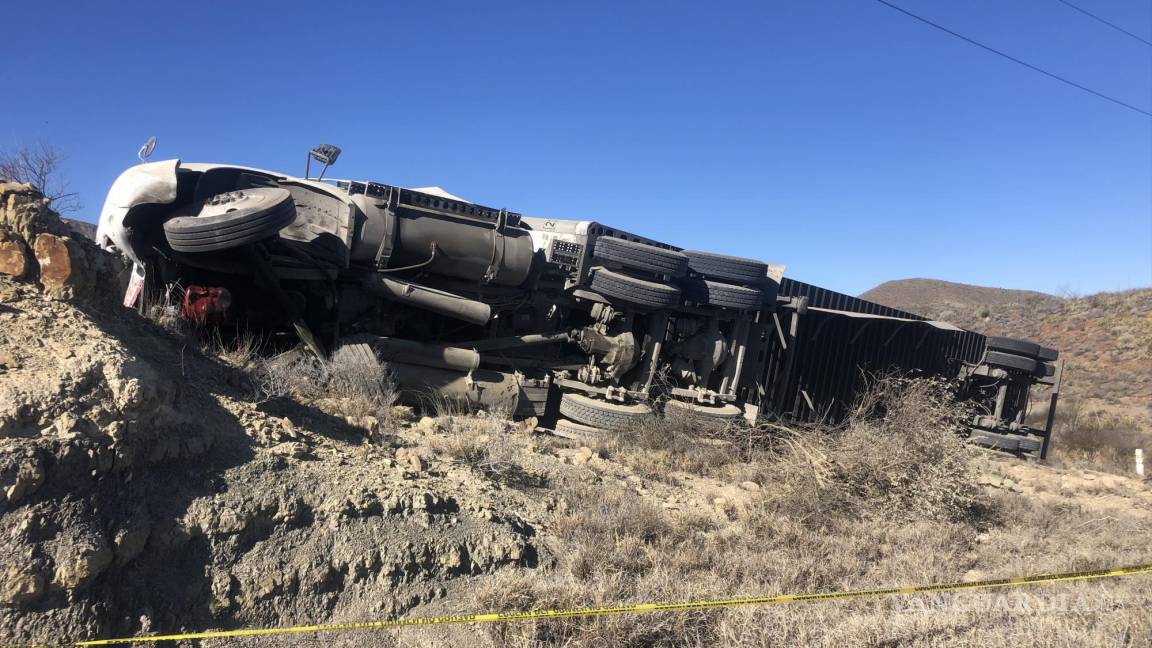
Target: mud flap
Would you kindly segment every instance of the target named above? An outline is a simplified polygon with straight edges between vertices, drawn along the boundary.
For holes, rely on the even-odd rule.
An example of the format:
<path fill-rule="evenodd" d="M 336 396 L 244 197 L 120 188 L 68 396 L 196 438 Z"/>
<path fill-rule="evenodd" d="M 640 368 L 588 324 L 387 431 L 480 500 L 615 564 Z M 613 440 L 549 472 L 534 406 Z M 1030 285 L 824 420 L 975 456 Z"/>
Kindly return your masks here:
<path fill-rule="evenodd" d="M 145 286 L 146 272 L 143 266 L 134 262 L 131 274 L 123 299 L 123 306 L 129 308 L 133 308 L 141 297 Z"/>

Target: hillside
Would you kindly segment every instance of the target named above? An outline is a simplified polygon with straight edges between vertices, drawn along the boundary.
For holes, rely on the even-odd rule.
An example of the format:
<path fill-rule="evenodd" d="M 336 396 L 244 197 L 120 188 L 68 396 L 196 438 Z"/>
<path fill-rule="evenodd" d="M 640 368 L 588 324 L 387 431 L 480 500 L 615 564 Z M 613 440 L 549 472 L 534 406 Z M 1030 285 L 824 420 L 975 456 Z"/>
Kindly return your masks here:
<path fill-rule="evenodd" d="M 991 288 L 924 279 L 889 281 L 862 294 L 862 298 L 946 321 L 987 334 L 1026 338 L 1059 349 L 1068 364 L 1065 395 L 1126 416 L 1136 416 L 1146 421 L 1152 419 L 1152 288 L 1097 294 L 1084 297 L 1062 298 L 1037 292 Z"/>
<path fill-rule="evenodd" d="M 860 298 L 927 316 L 936 319 L 943 319 L 959 324 L 964 317 L 978 316 L 981 307 L 989 307 L 1016 303 L 1043 304 L 1059 302 L 1060 298 L 1043 293 L 1032 291 L 995 288 L 930 279 L 915 278 L 885 282 L 860 295 Z"/>

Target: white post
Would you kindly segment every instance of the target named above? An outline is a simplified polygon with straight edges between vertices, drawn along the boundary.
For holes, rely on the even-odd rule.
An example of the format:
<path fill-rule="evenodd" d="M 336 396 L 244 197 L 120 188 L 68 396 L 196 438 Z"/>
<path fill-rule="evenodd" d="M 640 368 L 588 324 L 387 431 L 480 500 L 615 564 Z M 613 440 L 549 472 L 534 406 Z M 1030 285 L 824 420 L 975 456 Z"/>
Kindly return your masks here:
<path fill-rule="evenodd" d="M 1143 477 L 1145 473 L 1144 466 L 1143 449 L 1135 449 L 1135 462 L 1136 472 L 1139 477 Z"/>

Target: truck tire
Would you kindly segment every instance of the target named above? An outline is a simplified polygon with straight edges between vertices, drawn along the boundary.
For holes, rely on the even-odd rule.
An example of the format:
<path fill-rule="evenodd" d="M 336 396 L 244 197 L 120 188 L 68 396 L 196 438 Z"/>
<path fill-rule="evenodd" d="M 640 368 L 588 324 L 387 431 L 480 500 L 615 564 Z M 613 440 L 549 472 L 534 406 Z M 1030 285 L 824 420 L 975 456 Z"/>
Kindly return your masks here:
<path fill-rule="evenodd" d="M 725 281 L 741 284 L 758 284 L 767 278 L 767 264 L 756 260 L 698 251 L 685 250 L 684 254 L 688 257 L 688 266 L 690 270 L 709 279 Z"/>
<path fill-rule="evenodd" d="M 684 283 L 684 296 L 686 300 L 694 302 L 700 305 L 705 305 L 744 310 L 759 310 L 763 305 L 763 293 L 758 289 L 711 281 L 698 279 Z"/>
<path fill-rule="evenodd" d="M 1004 434 L 982 431 L 976 431 L 969 438 L 969 442 L 1011 452 L 1038 453 L 1042 447 L 1042 440 L 1036 437 L 1011 434 Z"/>
<path fill-rule="evenodd" d="M 1042 439 L 1029 436 L 1021 436 L 1018 442 L 1020 450 L 1024 452 L 1040 452 L 1043 443 Z"/>
<path fill-rule="evenodd" d="M 680 304 L 681 292 L 677 287 L 636 278 L 595 266 L 591 271 L 590 289 L 606 297 L 641 306 L 658 309 L 675 307 Z"/>
<path fill-rule="evenodd" d="M 219 194 L 208 199 L 199 206 L 198 215 L 174 217 L 163 224 L 166 239 L 173 250 L 181 252 L 206 252 L 230 249 L 274 237 L 297 217 L 295 205 L 290 193 L 285 189 L 277 187 L 261 187 Z"/>
<path fill-rule="evenodd" d="M 1037 358 L 1042 361 L 1053 362 L 1059 358 L 1059 353 L 1057 350 L 1040 346 L 1037 354 Z"/>
<path fill-rule="evenodd" d="M 1019 441 L 1014 435 L 1005 435 L 988 432 L 975 432 L 967 439 L 972 443 L 996 449 L 1014 452 L 1020 449 Z"/>
<path fill-rule="evenodd" d="M 593 253 L 595 258 L 616 263 L 626 268 L 675 277 L 682 277 L 687 272 L 688 258 L 683 253 L 646 244 L 608 236 L 601 236 L 596 241 Z"/>
<path fill-rule="evenodd" d="M 985 353 L 984 363 L 994 367 L 998 367 L 1003 369 L 1019 371 L 1029 373 L 1035 373 L 1037 370 L 1037 361 L 1032 358 L 994 351 L 989 351 Z"/>
<path fill-rule="evenodd" d="M 626 430 L 652 414 L 651 408 L 644 404 L 624 405 L 597 399 L 579 393 L 567 392 L 562 395 L 559 411 L 562 415 L 579 423 L 598 428 L 613 431 Z"/>
<path fill-rule="evenodd" d="M 603 429 L 579 423 L 565 419 L 557 419 L 553 432 L 556 436 L 581 441 L 591 441 L 602 437 L 608 432 Z"/>
<path fill-rule="evenodd" d="M 1006 337 L 990 336 L 986 340 L 986 349 L 993 351 L 1000 351 L 1023 356 L 1034 358 L 1038 357 L 1040 346 L 1029 341 Z"/>
<path fill-rule="evenodd" d="M 664 413 L 667 415 L 672 413 L 715 420 L 740 420 L 743 416 L 743 411 L 739 406 L 730 403 L 717 406 L 712 406 L 675 400 L 670 400 L 665 403 Z"/>

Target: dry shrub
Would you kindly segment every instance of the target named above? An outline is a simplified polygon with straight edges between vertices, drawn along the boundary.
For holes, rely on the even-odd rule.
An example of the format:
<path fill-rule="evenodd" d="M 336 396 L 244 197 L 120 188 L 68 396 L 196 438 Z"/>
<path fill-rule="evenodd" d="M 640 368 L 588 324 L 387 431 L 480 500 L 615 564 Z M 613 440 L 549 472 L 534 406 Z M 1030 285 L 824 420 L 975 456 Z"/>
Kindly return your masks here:
<path fill-rule="evenodd" d="M 890 375 L 873 378 L 854 404 L 845 423 L 835 427 L 810 426 L 799 430 L 777 426 L 775 457 L 760 464 L 762 483 L 783 484 L 781 495 L 773 504 L 796 519 L 818 522 L 832 515 L 864 518 L 953 520 L 966 518 L 979 510 L 980 492 L 970 465 L 973 450 L 963 440 L 971 414 L 969 407 L 954 400 L 951 385 L 939 379 L 913 379 Z"/>
<path fill-rule="evenodd" d="M 833 440 L 834 476 L 861 505 L 862 512 L 900 518 L 959 519 L 971 514 L 978 506 L 980 492 L 970 465 L 973 450 L 961 437 L 967 432 L 972 413 L 967 406 L 954 400 L 951 385 L 940 379 L 913 379 L 888 376 L 873 380 L 859 399 L 841 433 Z"/>
<path fill-rule="evenodd" d="M 505 418 L 494 413 L 483 412 L 473 416 L 446 416 L 439 419 L 439 428 L 443 433 L 429 439 L 429 445 L 440 454 L 449 456 L 472 468 L 489 479 L 511 485 L 528 486 L 540 486 L 545 481 L 543 477 L 526 471 L 523 463 L 525 448 L 521 441 L 513 432 L 514 425 Z"/>
<path fill-rule="evenodd" d="M 225 339 L 219 330 L 213 330 L 206 343 L 208 353 L 220 359 L 233 368 L 247 370 L 252 368 L 258 361 L 265 347 L 265 340 L 260 336 L 246 330 L 239 332 L 229 339 Z"/>
<path fill-rule="evenodd" d="M 570 547 L 567 559 L 574 575 L 581 580 L 589 580 L 601 575 L 624 574 L 636 576 L 646 573 L 651 567 L 651 557 L 643 549 L 669 536 L 672 529 L 660 511 L 645 501 L 622 492 L 595 493 L 585 489 L 578 489 L 568 494 L 566 505 L 570 512 L 558 520 L 553 529 Z"/>
<path fill-rule="evenodd" d="M 818 434 L 796 433 L 786 439 L 780 459 L 766 465 L 774 483 L 787 482 L 789 496 L 779 500 L 780 508 L 799 518 L 818 521 L 830 514 L 848 515 L 863 518 L 959 520 L 980 512 L 981 493 L 969 462 L 973 451 L 957 433 L 964 429 L 963 420 L 939 386 L 929 382 L 882 379 L 866 397 L 871 398 L 881 391 L 879 416 L 874 409 L 867 416 L 861 409 L 842 427 Z"/>
<path fill-rule="evenodd" d="M 178 336 L 193 336 L 198 333 L 199 327 L 194 323 L 181 317 L 182 302 L 184 293 L 183 287 L 178 284 L 173 284 L 165 287 L 164 292 L 154 293 L 144 291 L 139 298 L 143 304 L 143 312 L 146 318 L 168 331 Z"/>
<path fill-rule="evenodd" d="M 382 423 L 391 420 L 393 406 L 397 398 L 397 391 L 386 366 L 375 362 L 368 362 L 351 355 L 338 354 L 326 361 L 319 361 L 299 349 L 271 358 L 257 357 L 250 375 L 256 401 L 262 402 L 282 398 L 290 398 L 299 402 L 315 406 L 328 414 L 354 420 L 372 416 Z"/>
<path fill-rule="evenodd" d="M 385 364 L 374 361 L 367 361 L 350 354 L 335 354 L 326 362 L 322 364 L 322 392 L 325 398 L 332 399 L 339 403 L 344 416 L 368 416 L 387 417 L 398 396 L 395 385 Z"/>
<path fill-rule="evenodd" d="M 324 389 L 324 377 L 323 364 L 298 349 L 272 357 L 259 360 L 252 373 L 254 397 L 259 403 L 280 398 L 292 398 L 303 401 L 310 401 L 322 396 Z"/>
<path fill-rule="evenodd" d="M 721 467 L 742 459 L 740 450 L 745 446 L 733 444 L 733 440 L 739 436 L 742 426 L 732 423 L 707 419 L 677 412 L 664 415 L 651 415 L 641 420 L 627 430 L 605 435 L 597 448 L 600 452 L 627 464 L 644 477 L 661 480 L 672 479 L 671 473 L 679 471 L 695 474 L 712 474 Z"/>
<path fill-rule="evenodd" d="M 463 398 L 444 394 L 434 389 L 429 389 L 417 395 L 417 403 L 421 412 L 439 418 L 464 417 L 477 412 L 478 408 L 474 404 Z"/>
<path fill-rule="evenodd" d="M 980 492 L 969 465 L 972 449 L 962 440 L 972 413 L 968 405 L 954 401 L 952 387 L 947 381 L 923 378 L 911 379 L 892 375 L 872 378 L 853 407 L 847 420 L 839 426 L 763 424 L 757 427 L 686 416 L 649 417 L 631 429 L 606 438 L 600 449 L 648 478 L 670 480 L 674 471 L 714 476 L 735 481 L 750 480 L 775 486 L 775 504 L 800 520 L 819 520 L 832 513 L 900 519 L 915 517 L 958 519 L 978 510 Z"/>
<path fill-rule="evenodd" d="M 1139 447 L 1152 452 L 1152 436 L 1141 431 L 1139 421 L 1105 411 L 1089 408 L 1081 401 L 1069 399 L 1059 403 L 1052 445 L 1052 459 L 1062 464 L 1080 467 L 1088 467 L 1123 474 L 1130 474 L 1134 468 L 1133 451 Z"/>

